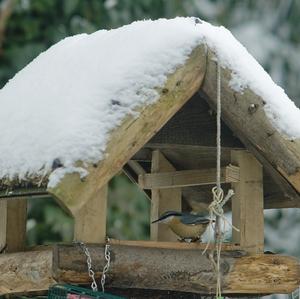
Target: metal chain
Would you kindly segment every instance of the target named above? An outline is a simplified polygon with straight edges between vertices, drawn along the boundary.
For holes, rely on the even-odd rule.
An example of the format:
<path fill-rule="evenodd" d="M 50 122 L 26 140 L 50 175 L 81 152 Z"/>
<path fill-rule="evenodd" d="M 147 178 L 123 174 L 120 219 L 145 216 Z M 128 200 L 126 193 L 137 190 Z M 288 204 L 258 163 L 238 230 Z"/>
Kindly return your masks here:
<path fill-rule="evenodd" d="M 98 287 L 95 278 L 95 273 L 92 269 L 92 261 L 91 256 L 89 250 L 86 245 L 82 242 L 73 242 L 79 245 L 83 251 L 86 256 L 86 261 L 88 269 L 88 274 L 89 276 L 92 280 L 91 289 L 94 291 L 98 291 Z"/>
<path fill-rule="evenodd" d="M 111 245 L 107 244 L 105 246 L 105 251 L 104 256 L 106 261 L 106 265 L 103 268 L 101 280 L 102 292 L 105 292 L 105 285 L 106 273 L 108 272 L 110 265 L 110 258 L 111 260 L 110 252 L 109 250 L 110 246 Z"/>

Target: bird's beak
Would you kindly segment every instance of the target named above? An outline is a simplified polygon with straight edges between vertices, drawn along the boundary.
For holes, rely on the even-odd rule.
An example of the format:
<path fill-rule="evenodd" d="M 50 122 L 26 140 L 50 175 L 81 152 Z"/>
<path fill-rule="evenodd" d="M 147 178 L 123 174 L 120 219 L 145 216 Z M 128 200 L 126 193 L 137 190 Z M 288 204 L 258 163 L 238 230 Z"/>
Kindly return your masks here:
<path fill-rule="evenodd" d="M 161 220 L 159 219 L 155 220 L 151 222 L 153 224 Z"/>

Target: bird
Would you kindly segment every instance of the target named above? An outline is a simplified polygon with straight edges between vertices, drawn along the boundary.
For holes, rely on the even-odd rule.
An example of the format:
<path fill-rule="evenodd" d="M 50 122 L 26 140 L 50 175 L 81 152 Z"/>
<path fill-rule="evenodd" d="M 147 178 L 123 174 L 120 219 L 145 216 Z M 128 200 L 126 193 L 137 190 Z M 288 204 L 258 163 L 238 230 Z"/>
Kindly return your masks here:
<path fill-rule="evenodd" d="M 190 242 L 194 242 L 201 241 L 201 237 L 205 231 L 211 220 L 200 215 L 188 213 L 179 212 L 175 211 L 166 211 L 156 220 L 152 221 L 152 224 L 157 223 L 162 223 L 167 224 L 172 231 L 180 238 L 179 241 L 185 242 L 189 241 Z"/>

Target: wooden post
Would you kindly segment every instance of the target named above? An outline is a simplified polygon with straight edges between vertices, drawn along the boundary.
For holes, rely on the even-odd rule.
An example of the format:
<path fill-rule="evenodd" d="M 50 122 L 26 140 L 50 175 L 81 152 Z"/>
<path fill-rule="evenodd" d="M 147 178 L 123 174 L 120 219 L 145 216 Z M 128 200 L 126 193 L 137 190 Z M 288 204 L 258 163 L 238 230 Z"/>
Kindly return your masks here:
<path fill-rule="evenodd" d="M 151 221 L 156 219 L 164 212 L 170 210 L 181 211 L 181 188 L 171 188 L 169 189 L 152 189 L 151 200 Z M 176 241 L 177 239 L 176 235 L 164 224 L 152 224 L 150 231 L 151 240 L 156 241 Z M 160 151 L 156 150 L 152 154 L 152 161 L 151 172 L 154 173 L 172 171 L 176 170 L 171 164 L 163 155 Z"/>
<path fill-rule="evenodd" d="M 233 225 L 240 229 L 240 233 L 233 229 L 233 243 L 238 243 L 242 248 L 251 253 L 259 253 L 264 251 L 264 235 L 263 190 L 263 173 L 261 165 L 252 154 L 246 151 L 232 151 L 232 163 L 233 163 L 240 168 L 240 181 L 237 183 L 232 183 L 235 194 L 232 200 L 232 219 Z"/>
<path fill-rule="evenodd" d="M 85 204 L 79 211 L 74 213 L 74 240 L 91 243 L 101 243 L 105 242 L 106 234 L 106 226 L 107 204 L 107 197 L 108 185 L 105 185 L 96 195 L 87 202 Z"/>
<path fill-rule="evenodd" d="M 27 208 L 27 200 L 24 198 L 19 198 L 17 199 L 11 198 L 9 199 L 0 201 L 0 251 L 11 252 L 23 251 L 25 247 L 26 235 Z"/>

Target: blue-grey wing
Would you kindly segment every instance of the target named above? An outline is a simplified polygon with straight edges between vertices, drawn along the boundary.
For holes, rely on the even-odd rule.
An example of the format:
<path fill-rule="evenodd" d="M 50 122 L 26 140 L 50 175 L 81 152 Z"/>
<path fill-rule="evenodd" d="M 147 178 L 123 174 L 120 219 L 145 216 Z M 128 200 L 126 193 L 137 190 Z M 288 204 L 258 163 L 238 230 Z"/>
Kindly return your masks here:
<path fill-rule="evenodd" d="M 183 223 L 188 225 L 203 224 L 208 224 L 210 220 L 202 216 L 193 214 L 183 214 L 181 217 L 182 224 Z"/>

